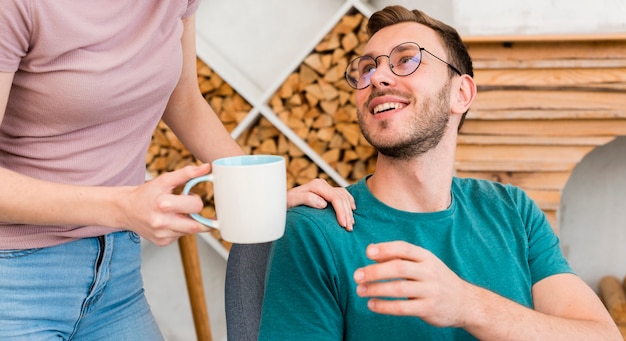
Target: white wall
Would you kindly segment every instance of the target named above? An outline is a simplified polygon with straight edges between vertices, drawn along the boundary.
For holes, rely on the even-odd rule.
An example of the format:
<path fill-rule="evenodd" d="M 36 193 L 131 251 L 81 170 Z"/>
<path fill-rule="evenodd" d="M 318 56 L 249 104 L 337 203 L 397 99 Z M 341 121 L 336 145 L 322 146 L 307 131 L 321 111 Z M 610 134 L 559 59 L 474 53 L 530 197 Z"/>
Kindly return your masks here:
<path fill-rule="evenodd" d="M 517 35 L 552 34 L 584 34 L 607 33 L 626 33 L 626 0 L 526 0 L 522 1 L 510 0 L 453 0 L 453 25 L 464 35 Z"/>
<path fill-rule="evenodd" d="M 573 269 L 597 292 L 599 280 L 606 275 L 613 275 L 620 279 L 626 277 L 626 136 L 621 136 L 605 146 L 598 147 L 586 156 L 575 168 L 563 191 L 559 216 L 560 236 L 564 253 Z"/>

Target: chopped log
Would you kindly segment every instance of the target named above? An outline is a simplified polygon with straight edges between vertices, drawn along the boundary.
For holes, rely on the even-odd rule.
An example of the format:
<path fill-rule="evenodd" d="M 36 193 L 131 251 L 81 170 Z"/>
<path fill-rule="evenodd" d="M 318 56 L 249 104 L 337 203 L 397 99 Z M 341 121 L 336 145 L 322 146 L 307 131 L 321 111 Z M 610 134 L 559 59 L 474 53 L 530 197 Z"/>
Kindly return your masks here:
<path fill-rule="evenodd" d="M 322 159 L 331 165 L 339 161 L 340 155 L 340 150 L 338 149 L 332 149 L 325 152 L 321 155 Z"/>
<path fill-rule="evenodd" d="M 324 96 L 321 86 L 317 83 L 313 83 L 305 87 L 304 91 L 305 90 L 306 94 L 312 96 L 315 101 L 315 103 L 310 103 L 312 101 L 309 101 L 311 106 L 315 106 L 317 103 L 317 101 L 321 100 L 325 97 Z"/>
<path fill-rule="evenodd" d="M 332 140 L 332 139 L 335 135 L 335 129 L 332 127 L 326 127 L 328 128 L 323 128 L 318 130 L 316 134 L 316 136 L 319 140 L 327 142 Z"/>
<path fill-rule="evenodd" d="M 336 25 L 332 32 L 338 35 L 343 34 L 348 34 L 354 32 L 358 30 L 364 18 L 360 13 L 353 15 L 347 15 L 343 17 L 337 26 Z M 361 38 L 360 41 L 364 41 Z"/>
<path fill-rule="evenodd" d="M 357 36 L 354 32 L 348 32 L 341 40 L 341 45 L 344 50 L 349 51 L 353 51 L 360 43 L 360 42 Z"/>
<path fill-rule="evenodd" d="M 310 162 L 308 166 L 300 172 L 298 174 L 296 178 L 296 182 L 298 185 L 302 185 L 307 183 L 313 179 L 317 178 L 319 175 L 319 170 L 318 166 L 314 163 Z"/>
<path fill-rule="evenodd" d="M 339 106 L 339 102 L 335 99 L 336 100 L 325 100 L 320 102 L 320 106 L 324 112 L 330 115 L 334 115 L 337 111 Z"/>
<path fill-rule="evenodd" d="M 318 73 L 317 73 L 311 68 L 305 64 L 304 64 L 300 67 L 299 78 L 300 82 L 299 85 L 298 90 L 301 91 L 307 87 L 305 86 L 307 86 L 316 82 L 320 77 Z"/>
<path fill-rule="evenodd" d="M 339 37 L 338 35 L 332 34 L 328 34 L 323 41 L 318 44 L 315 48 L 315 51 L 318 52 L 332 51 L 340 46 Z"/>
<path fill-rule="evenodd" d="M 345 138 L 351 145 L 355 147 L 359 145 L 359 142 L 360 130 L 356 130 L 354 129 L 359 129 L 357 124 L 337 124 L 337 129 Z"/>
<path fill-rule="evenodd" d="M 271 139 L 265 139 L 261 144 L 255 151 L 254 153 L 257 154 L 276 154 L 277 152 L 277 146 L 275 140 Z"/>
<path fill-rule="evenodd" d="M 322 97 L 319 98 L 327 101 L 336 99 L 339 95 L 338 91 L 334 86 L 323 80 L 319 80 L 318 83 L 319 84 Z"/>
<path fill-rule="evenodd" d="M 320 74 L 324 74 L 327 70 L 325 64 L 322 59 L 321 55 L 317 53 L 314 53 L 305 58 L 304 63 Z"/>
<path fill-rule="evenodd" d="M 278 93 L 280 98 L 288 98 L 292 97 L 297 88 L 297 87 L 299 83 L 299 75 L 296 73 L 291 73 L 288 78 L 282 85 Z"/>

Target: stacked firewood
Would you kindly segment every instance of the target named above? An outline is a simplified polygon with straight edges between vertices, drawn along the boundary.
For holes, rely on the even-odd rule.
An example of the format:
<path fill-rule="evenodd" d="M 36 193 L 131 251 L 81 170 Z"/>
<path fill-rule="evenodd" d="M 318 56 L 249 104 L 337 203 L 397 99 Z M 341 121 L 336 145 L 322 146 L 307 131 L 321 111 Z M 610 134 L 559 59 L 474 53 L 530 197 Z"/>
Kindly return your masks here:
<path fill-rule="evenodd" d="M 374 170 L 376 152 L 363 137 L 359 129 L 354 101 L 354 90 L 348 86 L 344 79 L 344 72 L 349 61 L 361 53 L 367 38 L 364 30 L 365 18 L 359 13 L 347 15 L 333 28 L 304 60 L 302 64 L 292 73 L 270 100 L 270 106 L 280 119 L 315 151 L 327 163 L 349 182 L 354 182 Z M 289 159 L 304 171 L 304 177 L 295 172 L 296 179 L 295 184 L 301 184 L 315 177 L 325 177 L 316 165 L 302 155 L 288 155 Z"/>
<path fill-rule="evenodd" d="M 616 277 L 611 275 L 607 275 L 600 280 L 599 287 L 600 297 L 614 320 L 618 326 L 625 340 L 626 340 L 626 277 L 621 281 Z"/>

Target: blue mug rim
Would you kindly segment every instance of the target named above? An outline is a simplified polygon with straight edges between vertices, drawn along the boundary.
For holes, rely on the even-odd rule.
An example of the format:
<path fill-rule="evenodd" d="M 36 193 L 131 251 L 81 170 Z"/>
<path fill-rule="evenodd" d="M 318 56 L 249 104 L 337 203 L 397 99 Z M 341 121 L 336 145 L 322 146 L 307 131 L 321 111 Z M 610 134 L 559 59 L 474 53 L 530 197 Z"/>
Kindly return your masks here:
<path fill-rule="evenodd" d="M 284 157 L 276 155 L 271 155 L 258 154 L 254 155 L 248 155 L 234 156 L 217 159 L 213 161 L 213 166 L 225 166 L 230 167 L 243 166 L 258 165 L 269 164 L 284 161 L 285 159 Z"/>

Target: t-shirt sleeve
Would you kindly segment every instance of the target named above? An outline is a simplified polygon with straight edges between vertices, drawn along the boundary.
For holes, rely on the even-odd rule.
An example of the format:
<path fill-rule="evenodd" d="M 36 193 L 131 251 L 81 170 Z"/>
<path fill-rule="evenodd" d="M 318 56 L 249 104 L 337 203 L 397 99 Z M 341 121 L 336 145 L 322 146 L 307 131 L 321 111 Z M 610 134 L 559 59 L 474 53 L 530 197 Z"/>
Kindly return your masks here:
<path fill-rule="evenodd" d="M 287 217 L 286 231 L 282 238 L 273 243 L 268 265 L 259 340 L 341 340 L 343 335 L 342 316 L 338 303 L 337 272 L 328 244 L 316 223 L 306 216 L 290 210 Z"/>
<path fill-rule="evenodd" d="M 197 10 L 199 6 L 200 2 L 200 0 L 188 0 L 188 3 L 187 10 L 184 14 L 182 18 L 186 18 L 194 14 Z"/>
<path fill-rule="evenodd" d="M 9 0 L 7 1 L 0 1 L 0 30 L 1 34 L 0 43 L 0 72 L 14 72 L 18 69 L 21 59 L 26 55 L 29 48 L 29 44 L 31 28 L 29 1 L 15 1 Z"/>
<path fill-rule="evenodd" d="M 562 273 L 573 273 L 573 271 L 562 253 L 558 237 L 549 223 L 544 213 L 532 199 L 522 190 L 516 187 L 510 186 L 509 189 L 517 202 L 520 215 L 525 224 L 528 238 L 528 259 L 533 285 L 545 278 L 554 275 Z"/>

